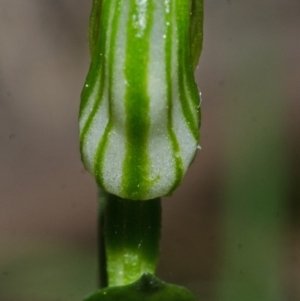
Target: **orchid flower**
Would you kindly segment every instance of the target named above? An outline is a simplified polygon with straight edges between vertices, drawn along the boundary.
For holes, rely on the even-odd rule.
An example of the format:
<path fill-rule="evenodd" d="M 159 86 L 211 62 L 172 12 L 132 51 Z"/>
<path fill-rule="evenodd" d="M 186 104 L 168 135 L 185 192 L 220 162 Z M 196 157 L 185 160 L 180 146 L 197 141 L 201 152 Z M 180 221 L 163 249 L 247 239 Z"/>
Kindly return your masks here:
<path fill-rule="evenodd" d="M 146 200 L 171 194 L 180 183 L 187 169 L 195 156 L 199 141 L 200 111 L 200 96 L 194 77 L 194 69 L 197 64 L 202 45 L 202 0 L 94 0 L 90 33 L 91 63 L 86 82 L 83 89 L 80 110 L 80 138 L 82 159 L 86 168 L 95 178 L 99 186 L 109 193 L 128 199 L 139 200 Z"/>
<path fill-rule="evenodd" d="M 172 194 L 181 182 L 199 147 L 200 107 L 201 101 L 194 74 L 202 48 L 203 8 L 203 0 L 93 0 L 89 34 L 91 61 L 90 67 L 82 93 L 79 119 L 81 156 L 85 167 L 95 178 L 98 185 L 101 189 L 100 215 L 103 219 L 102 228 L 104 235 L 107 282 L 108 287 L 101 290 L 88 297 L 85 301 L 112 300 L 124 296 L 130 301 L 138 300 L 195 301 L 193 294 L 181 287 L 164 283 L 153 276 L 158 259 L 161 222 L 161 210 L 160 197 Z"/>

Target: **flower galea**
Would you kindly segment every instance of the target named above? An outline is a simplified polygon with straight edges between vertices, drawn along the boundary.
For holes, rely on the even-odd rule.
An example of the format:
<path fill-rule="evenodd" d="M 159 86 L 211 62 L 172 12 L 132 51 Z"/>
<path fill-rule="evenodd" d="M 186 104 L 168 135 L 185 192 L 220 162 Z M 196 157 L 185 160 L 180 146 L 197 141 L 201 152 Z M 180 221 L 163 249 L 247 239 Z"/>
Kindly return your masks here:
<path fill-rule="evenodd" d="M 94 175 L 99 186 L 108 192 L 123 198 L 135 200 L 145 200 L 171 194 L 180 183 L 196 152 L 199 141 L 200 111 L 200 96 L 194 77 L 194 69 L 200 54 L 202 37 L 196 29 L 194 20 L 202 13 L 202 7 L 197 7 L 197 0 L 98 0 L 94 6 L 91 18 L 90 43 L 91 47 L 91 64 L 82 95 L 80 110 L 80 138 L 82 159 L 87 170 Z"/>

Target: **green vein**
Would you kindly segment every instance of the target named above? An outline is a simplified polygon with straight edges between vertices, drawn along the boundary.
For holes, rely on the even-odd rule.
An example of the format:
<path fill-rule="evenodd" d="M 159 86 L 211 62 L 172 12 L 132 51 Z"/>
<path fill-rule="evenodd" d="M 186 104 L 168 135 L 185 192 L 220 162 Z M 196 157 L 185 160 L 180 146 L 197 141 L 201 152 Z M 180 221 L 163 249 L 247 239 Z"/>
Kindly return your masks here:
<path fill-rule="evenodd" d="M 184 78 L 185 75 L 193 74 L 191 67 L 191 59 L 189 49 L 186 47 L 180 47 L 180 45 L 189 45 L 189 1 L 183 1 L 177 9 L 176 16 L 177 16 L 178 42 L 179 45 L 178 50 L 178 72 L 177 70 L 179 90 L 180 91 L 179 96 L 181 107 L 186 123 L 195 140 L 199 139 L 198 127 L 193 115 L 192 110 L 199 110 L 195 107 L 195 103 L 198 103 L 199 99 L 198 92 L 196 95 L 193 93 L 191 94 L 194 105 L 194 108 L 191 108 L 187 97 L 186 86 Z M 189 76 L 187 80 L 188 89 L 189 88 L 196 85 L 194 81 L 193 76 Z"/>
<path fill-rule="evenodd" d="M 120 2 L 121 4 L 122 0 L 116 0 L 117 2 L 114 13 L 112 23 L 112 27 L 110 39 L 110 47 L 107 51 L 109 56 L 108 61 L 108 92 L 109 114 L 109 120 L 102 137 L 98 145 L 97 150 L 95 155 L 95 159 L 94 172 L 98 185 L 102 187 L 104 185 L 103 180 L 103 167 L 105 156 L 105 152 L 107 148 L 109 136 L 113 126 L 112 119 L 112 95 L 113 79 L 114 71 L 115 51 L 117 34 L 119 21 L 120 17 L 121 7 Z"/>
<path fill-rule="evenodd" d="M 150 35 L 153 18 L 153 1 L 148 1 L 146 9 L 145 20 L 145 27 L 141 33 L 141 27 L 137 25 L 138 5 L 136 0 L 131 0 L 130 15 L 127 26 L 127 44 L 126 51 L 125 74 L 127 85 L 125 97 L 126 123 L 126 133 L 127 139 L 125 160 L 123 166 L 122 190 L 124 195 L 129 198 L 136 199 L 141 199 L 147 194 L 150 187 L 149 174 L 149 165 L 148 142 L 150 128 L 149 107 L 150 98 L 147 92 L 148 78 L 149 52 L 150 44 L 149 46 Z"/>
<path fill-rule="evenodd" d="M 107 37 L 107 29 L 109 25 L 109 18 L 111 14 L 112 6 L 111 4 L 105 4 L 106 2 L 104 0 L 102 9 L 103 17 L 101 20 L 102 24 L 100 27 L 99 39 L 97 41 L 96 51 L 98 52 L 93 55 L 91 66 L 84 88 L 82 95 L 81 105 L 80 112 L 80 117 L 84 110 L 90 97 L 94 87 L 95 83 L 99 76 L 98 75 L 100 72 L 100 84 L 98 94 L 91 112 L 88 117 L 86 122 L 81 131 L 80 136 L 80 149 L 82 154 L 84 146 L 86 140 L 86 136 L 92 125 L 94 118 L 98 111 L 102 101 L 103 97 L 106 80 L 105 70 L 106 68 L 105 49 Z M 89 93 L 84 93 L 86 89 Z"/>
<path fill-rule="evenodd" d="M 173 24 L 174 20 L 172 19 L 174 2 L 172 0 L 170 3 L 170 13 L 166 15 L 166 24 L 168 24 L 167 29 L 165 49 L 166 63 L 167 96 L 168 110 L 168 131 L 171 143 L 172 150 L 175 163 L 174 170 L 175 168 L 175 177 L 174 182 L 171 188 L 167 194 L 171 194 L 175 188 L 179 185 L 183 176 L 184 171 L 183 169 L 183 165 L 180 148 L 177 138 L 173 130 L 173 118 L 172 114 L 173 104 L 172 105 L 173 99 L 173 88 L 172 90 L 173 84 L 172 76 L 173 42 Z"/>

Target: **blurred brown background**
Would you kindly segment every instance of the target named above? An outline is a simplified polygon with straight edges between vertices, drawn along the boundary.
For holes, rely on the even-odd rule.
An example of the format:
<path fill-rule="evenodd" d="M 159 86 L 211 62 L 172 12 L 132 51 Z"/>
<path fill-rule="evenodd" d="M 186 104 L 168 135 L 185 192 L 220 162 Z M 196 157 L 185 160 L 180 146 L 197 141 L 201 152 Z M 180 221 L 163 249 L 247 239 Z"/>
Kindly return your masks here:
<path fill-rule="evenodd" d="M 188 286 L 199 296 L 199 300 L 238 300 L 249 301 L 300 300 L 300 225 L 299 221 L 300 137 L 299 115 L 300 103 L 300 0 L 206 0 L 205 5 L 204 48 L 196 75 L 203 98 L 202 109 L 201 150 L 181 186 L 172 197 L 163 199 L 164 213 L 161 258 L 157 274 L 164 280 Z M 97 287 L 96 234 L 96 188 L 92 177 L 84 171 L 79 155 L 77 118 L 80 94 L 89 65 L 89 56 L 87 40 L 88 19 L 92 1 L 52 0 L 0 0 L 0 301 L 57 301 L 80 300 Z"/>

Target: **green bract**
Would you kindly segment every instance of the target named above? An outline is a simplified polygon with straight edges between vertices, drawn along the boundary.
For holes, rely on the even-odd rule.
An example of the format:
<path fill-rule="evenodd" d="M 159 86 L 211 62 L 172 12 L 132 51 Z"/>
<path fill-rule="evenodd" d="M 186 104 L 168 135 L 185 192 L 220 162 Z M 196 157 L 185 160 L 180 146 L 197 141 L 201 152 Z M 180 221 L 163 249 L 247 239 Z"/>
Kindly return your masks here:
<path fill-rule="evenodd" d="M 98 291 L 87 298 L 83 301 L 151 301 L 196 301 L 195 297 L 190 291 L 183 287 L 170 284 L 164 282 L 156 278 L 150 274 L 143 274 L 139 280 L 131 284 L 124 286 L 119 286 L 111 287 L 104 289 Z"/>
<path fill-rule="evenodd" d="M 106 191 L 126 199 L 141 200 L 151 199 L 170 194 L 180 183 L 196 152 L 199 139 L 200 113 L 200 99 L 193 73 L 199 57 L 202 45 L 202 0 L 94 0 L 90 26 L 90 46 L 92 59 L 90 68 L 82 94 L 80 113 L 80 135 L 82 159 L 87 170 L 94 175 L 98 184 Z"/>

